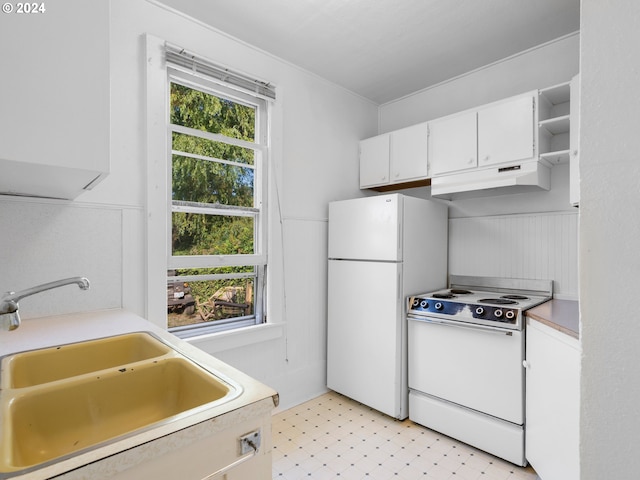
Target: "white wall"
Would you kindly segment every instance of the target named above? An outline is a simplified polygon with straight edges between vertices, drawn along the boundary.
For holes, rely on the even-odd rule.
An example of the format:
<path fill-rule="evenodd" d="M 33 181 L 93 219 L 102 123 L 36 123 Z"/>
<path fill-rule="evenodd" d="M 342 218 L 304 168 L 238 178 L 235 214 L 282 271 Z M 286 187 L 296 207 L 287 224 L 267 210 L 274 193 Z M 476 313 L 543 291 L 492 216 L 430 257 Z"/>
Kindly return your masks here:
<path fill-rule="evenodd" d="M 146 272 L 147 181 L 144 37 L 147 33 L 187 48 L 221 64 L 273 82 L 279 91 L 273 118 L 273 152 L 270 170 L 269 321 L 284 322 L 283 336 L 265 342 L 221 351 L 216 344 L 216 356 L 279 390 L 283 409 L 325 391 L 326 351 L 326 231 L 327 201 L 363 195 L 358 188 L 357 141 L 377 132 L 377 106 L 300 69 L 154 3 L 146 0 L 99 0 L 110 4 L 111 174 L 93 190 L 82 195 L 74 203 L 6 197 L 0 199 L 0 220 L 17 228 L 4 229 L 0 239 L 1 289 L 18 289 L 73 274 L 87 275 L 94 282 L 91 292 L 77 292 L 78 300 L 84 295 L 82 303 L 50 297 L 20 302 L 23 318 L 73 311 L 75 307 L 88 310 L 121 306 L 145 316 Z M 18 48 L 21 42 L 58 44 L 57 52 L 66 55 L 62 37 L 55 34 L 100 21 L 100 12 L 74 15 L 74 3 L 82 0 L 68 0 L 55 7 L 68 9 L 67 14 L 51 17 L 51 29 L 15 39 L 12 48 Z M 41 111 L 53 131 L 66 127 L 57 123 L 54 111 Z M 69 79 L 82 82 L 82 69 Z M 211 346 L 204 340 L 197 343 L 205 350 Z M 165 318 L 149 318 L 161 326 Z M 72 286 L 61 292 L 71 298 Z M 47 75 L 63 75 L 53 70 Z"/>
<path fill-rule="evenodd" d="M 639 404 L 640 400 L 640 332 L 636 313 L 640 272 L 640 251 L 637 246 L 640 235 L 640 190 L 637 185 L 640 178 L 640 122 L 638 118 L 640 110 L 640 60 L 637 47 L 640 43 L 640 3 L 635 0 L 622 0 L 613 3 L 596 0 L 582 0 L 581 29 L 581 105 L 580 166 L 581 170 L 580 287 L 582 326 L 581 336 L 583 349 L 581 391 L 581 476 L 582 480 L 623 479 L 637 478 L 640 470 L 640 458 L 636 453 L 640 428 Z"/>
<path fill-rule="evenodd" d="M 397 100 L 382 105 L 380 111 L 380 133 L 390 131 L 410 125 L 430 120 L 522 93 L 559 84 L 570 80 L 579 71 L 579 34 L 575 33 L 494 63 Z"/>

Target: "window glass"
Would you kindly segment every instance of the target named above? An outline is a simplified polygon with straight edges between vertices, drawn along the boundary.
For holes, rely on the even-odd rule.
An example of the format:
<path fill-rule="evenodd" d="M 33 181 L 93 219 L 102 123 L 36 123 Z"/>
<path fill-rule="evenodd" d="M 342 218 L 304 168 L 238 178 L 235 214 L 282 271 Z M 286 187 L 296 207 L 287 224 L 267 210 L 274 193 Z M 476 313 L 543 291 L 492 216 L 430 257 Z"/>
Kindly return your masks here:
<path fill-rule="evenodd" d="M 178 212 L 172 212 L 172 255 L 220 255 L 253 254 L 255 233 L 253 218 L 245 217 L 225 216 Z"/>
<path fill-rule="evenodd" d="M 255 288 L 257 277 L 255 270 L 251 267 L 228 267 L 217 269 L 181 269 L 168 272 L 170 279 L 173 275 L 184 279 L 168 282 L 168 322 L 169 328 L 176 328 L 204 324 L 215 321 L 227 324 L 231 322 L 255 315 Z M 231 278 L 222 278 L 211 280 L 197 280 L 185 281 L 194 278 L 207 278 L 207 275 L 226 276 Z"/>
<path fill-rule="evenodd" d="M 173 132 L 172 137 L 172 146 L 174 151 L 203 156 L 218 160 L 223 160 L 243 164 L 254 165 L 254 150 L 221 142 L 210 140 L 200 137 Z"/>
<path fill-rule="evenodd" d="M 255 108 L 196 89 L 175 83 L 171 83 L 171 123 L 211 133 L 218 133 L 233 138 L 254 141 L 255 137 Z"/>
<path fill-rule="evenodd" d="M 195 79 L 186 86 L 176 80 L 171 80 L 170 97 L 170 133 L 171 151 L 170 160 L 169 269 L 167 276 L 167 307 L 169 328 L 177 332 L 200 328 L 230 328 L 264 322 L 263 294 L 266 268 L 264 220 L 264 184 L 260 185 L 267 141 L 256 132 L 266 131 L 266 103 L 247 94 L 229 95 L 226 90 L 214 91 L 209 83 L 198 88 Z"/>
<path fill-rule="evenodd" d="M 173 155 L 172 168 L 172 199 L 176 201 L 184 201 L 201 203 L 230 205 L 246 207 L 254 207 L 254 197 L 255 169 L 212 161 Z"/>

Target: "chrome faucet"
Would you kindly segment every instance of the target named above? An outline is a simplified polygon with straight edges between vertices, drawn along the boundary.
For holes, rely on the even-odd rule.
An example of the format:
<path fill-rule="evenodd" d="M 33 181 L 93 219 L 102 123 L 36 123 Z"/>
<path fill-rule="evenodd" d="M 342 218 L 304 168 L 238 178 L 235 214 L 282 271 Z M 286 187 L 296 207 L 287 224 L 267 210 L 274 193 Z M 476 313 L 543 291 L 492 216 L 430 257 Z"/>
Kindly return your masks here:
<path fill-rule="evenodd" d="M 33 287 L 17 292 L 6 292 L 0 300 L 0 329 L 9 331 L 17 329 L 20 325 L 20 317 L 18 311 L 18 301 L 23 298 L 29 296 L 48 290 L 71 284 L 77 284 L 81 290 L 88 290 L 90 286 L 89 279 L 82 277 L 73 277 L 71 278 L 63 279 L 47 283 Z"/>

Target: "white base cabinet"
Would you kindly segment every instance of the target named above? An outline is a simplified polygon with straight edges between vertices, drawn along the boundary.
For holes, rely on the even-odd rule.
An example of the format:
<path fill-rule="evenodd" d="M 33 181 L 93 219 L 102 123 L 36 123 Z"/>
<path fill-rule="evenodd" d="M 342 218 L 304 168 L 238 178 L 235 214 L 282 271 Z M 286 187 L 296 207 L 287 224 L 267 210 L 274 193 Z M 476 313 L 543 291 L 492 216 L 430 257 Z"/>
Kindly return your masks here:
<path fill-rule="evenodd" d="M 272 466 L 271 415 L 274 405 L 272 398 L 267 398 L 255 403 L 161 438 L 152 441 L 87 465 L 57 477 L 61 480 L 139 480 L 143 479 L 166 480 L 270 480 L 272 476 Z M 242 452 L 241 438 L 254 432 L 259 432 L 260 436 L 259 446 L 255 454 Z"/>
<path fill-rule="evenodd" d="M 536 321 L 529 320 L 526 332 L 526 408 L 525 453 L 527 459 L 542 480 L 579 480 L 579 419 L 580 385 L 580 345 L 578 340 Z"/>

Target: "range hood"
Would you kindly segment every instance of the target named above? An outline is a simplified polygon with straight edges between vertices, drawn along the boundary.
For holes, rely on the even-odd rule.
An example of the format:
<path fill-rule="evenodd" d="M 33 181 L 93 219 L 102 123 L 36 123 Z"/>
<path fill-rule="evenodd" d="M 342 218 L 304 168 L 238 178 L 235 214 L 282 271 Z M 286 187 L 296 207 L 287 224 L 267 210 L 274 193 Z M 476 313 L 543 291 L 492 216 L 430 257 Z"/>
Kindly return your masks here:
<path fill-rule="evenodd" d="M 94 170 L 33 163 L 0 159 L 0 195 L 12 195 L 69 200 L 73 200 L 82 193 L 93 188 L 101 180 L 106 177 L 107 173 Z"/>
<path fill-rule="evenodd" d="M 475 170 L 436 177 L 431 179 L 431 197 L 451 199 L 462 196 L 466 197 L 496 195 L 550 189 L 550 168 L 546 165 L 537 161 L 531 161 L 522 163 Z"/>

